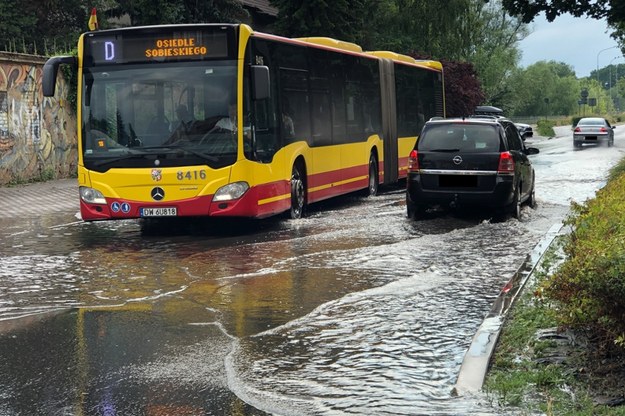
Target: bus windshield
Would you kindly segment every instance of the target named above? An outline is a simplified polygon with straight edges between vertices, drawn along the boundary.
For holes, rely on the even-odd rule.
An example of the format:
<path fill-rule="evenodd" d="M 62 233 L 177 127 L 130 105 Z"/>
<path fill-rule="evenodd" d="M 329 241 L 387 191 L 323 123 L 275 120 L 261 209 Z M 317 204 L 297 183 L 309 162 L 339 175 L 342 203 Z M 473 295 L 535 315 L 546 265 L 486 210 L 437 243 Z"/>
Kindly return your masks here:
<path fill-rule="evenodd" d="M 149 64 L 106 66 L 84 68 L 82 122 L 84 163 L 87 168 L 101 171 L 114 167 L 140 167 L 153 166 L 156 158 L 161 166 L 192 165 L 206 164 L 213 167 L 226 166 L 235 162 L 237 150 L 236 127 L 236 61 L 212 61 L 208 62 L 177 64 Z"/>

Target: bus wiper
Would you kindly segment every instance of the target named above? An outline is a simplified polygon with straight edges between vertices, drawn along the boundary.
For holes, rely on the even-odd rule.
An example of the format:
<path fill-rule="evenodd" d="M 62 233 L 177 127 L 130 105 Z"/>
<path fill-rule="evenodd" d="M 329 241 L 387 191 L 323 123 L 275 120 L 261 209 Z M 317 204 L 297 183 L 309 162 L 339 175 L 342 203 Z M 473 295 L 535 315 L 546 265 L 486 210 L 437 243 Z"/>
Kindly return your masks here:
<path fill-rule="evenodd" d="M 147 154 L 139 153 L 129 153 L 131 154 L 126 154 L 122 156 L 112 158 L 95 162 L 94 161 L 93 166 L 98 167 L 116 163 L 117 162 L 130 159 L 140 159 L 144 158 Z"/>
<path fill-rule="evenodd" d="M 184 151 L 200 157 L 207 160 L 214 162 L 218 162 L 219 158 L 216 157 L 202 152 L 187 148 L 183 147 L 179 148 Z"/>
<path fill-rule="evenodd" d="M 193 149 L 185 146 L 175 145 L 166 145 L 162 146 L 157 146 L 143 147 L 142 150 L 153 150 L 172 149 L 181 151 L 189 153 L 212 162 L 218 162 L 219 158 Z"/>

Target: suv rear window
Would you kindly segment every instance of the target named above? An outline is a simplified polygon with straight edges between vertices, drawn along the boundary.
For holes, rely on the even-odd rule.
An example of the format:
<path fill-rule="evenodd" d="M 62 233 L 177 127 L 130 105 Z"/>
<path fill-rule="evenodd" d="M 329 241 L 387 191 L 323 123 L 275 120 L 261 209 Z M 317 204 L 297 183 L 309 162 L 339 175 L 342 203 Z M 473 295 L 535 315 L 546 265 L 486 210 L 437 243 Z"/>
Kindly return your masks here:
<path fill-rule="evenodd" d="M 498 132 L 495 126 L 463 123 L 461 124 L 436 124 L 428 126 L 424 131 L 417 143 L 418 150 L 423 151 L 452 151 L 472 153 L 473 152 L 500 152 L 500 140 Z"/>

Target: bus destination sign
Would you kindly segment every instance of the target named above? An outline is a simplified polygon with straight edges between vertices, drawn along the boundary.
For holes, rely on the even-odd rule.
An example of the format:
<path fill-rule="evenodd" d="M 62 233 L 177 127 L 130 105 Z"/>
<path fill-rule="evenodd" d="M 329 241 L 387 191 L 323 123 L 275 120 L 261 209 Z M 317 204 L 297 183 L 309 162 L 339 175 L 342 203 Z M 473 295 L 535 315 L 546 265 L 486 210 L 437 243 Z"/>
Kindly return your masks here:
<path fill-rule="evenodd" d="M 202 57 L 207 54 L 207 47 L 203 45 L 196 45 L 196 38 L 174 38 L 172 39 L 157 39 L 153 48 L 147 48 L 145 51 L 145 57 L 148 58 L 176 57 L 177 56 Z"/>
<path fill-rule="evenodd" d="M 227 59 L 229 55 L 229 37 L 227 31 L 211 30 L 199 30 L 171 33 L 146 33 L 139 31 L 135 32 L 126 30 L 107 33 L 97 32 L 89 33 L 85 39 L 85 66 L 94 66 L 116 64 L 158 62 L 199 61 L 209 59 Z"/>

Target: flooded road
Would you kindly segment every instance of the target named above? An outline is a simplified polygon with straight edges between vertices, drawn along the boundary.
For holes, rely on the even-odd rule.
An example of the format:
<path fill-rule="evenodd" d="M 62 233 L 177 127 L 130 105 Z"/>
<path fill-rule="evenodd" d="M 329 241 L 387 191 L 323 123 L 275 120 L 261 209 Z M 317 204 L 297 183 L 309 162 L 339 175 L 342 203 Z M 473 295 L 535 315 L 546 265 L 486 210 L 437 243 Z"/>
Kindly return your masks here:
<path fill-rule="evenodd" d="M 470 341 L 500 291 L 544 234 L 567 214 L 571 200 L 584 201 L 602 185 L 609 167 L 622 157 L 625 146 L 625 130 L 616 129 L 615 147 L 573 149 L 571 137 L 527 140 L 542 151 L 532 158 L 536 171 L 538 208 L 523 207 L 520 221 L 491 222 L 485 213 L 463 215 L 441 212 L 417 222 L 406 219 L 403 188 L 386 188 L 378 198 L 347 197 L 312 206 L 308 216 L 301 220 L 272 219 L 261 221 L 206 221 L 146 224 L 135 221 L 83 223 L 75 219 L 77 201 L 68 201 L 67 209 L 0 219 L 0 415 L 74 414 L 91 415 L 297 415 L 346 414 L 406 415 L 425 414 L 501 414 L 485 397 L 451 397 L 451 391 Z"/>

